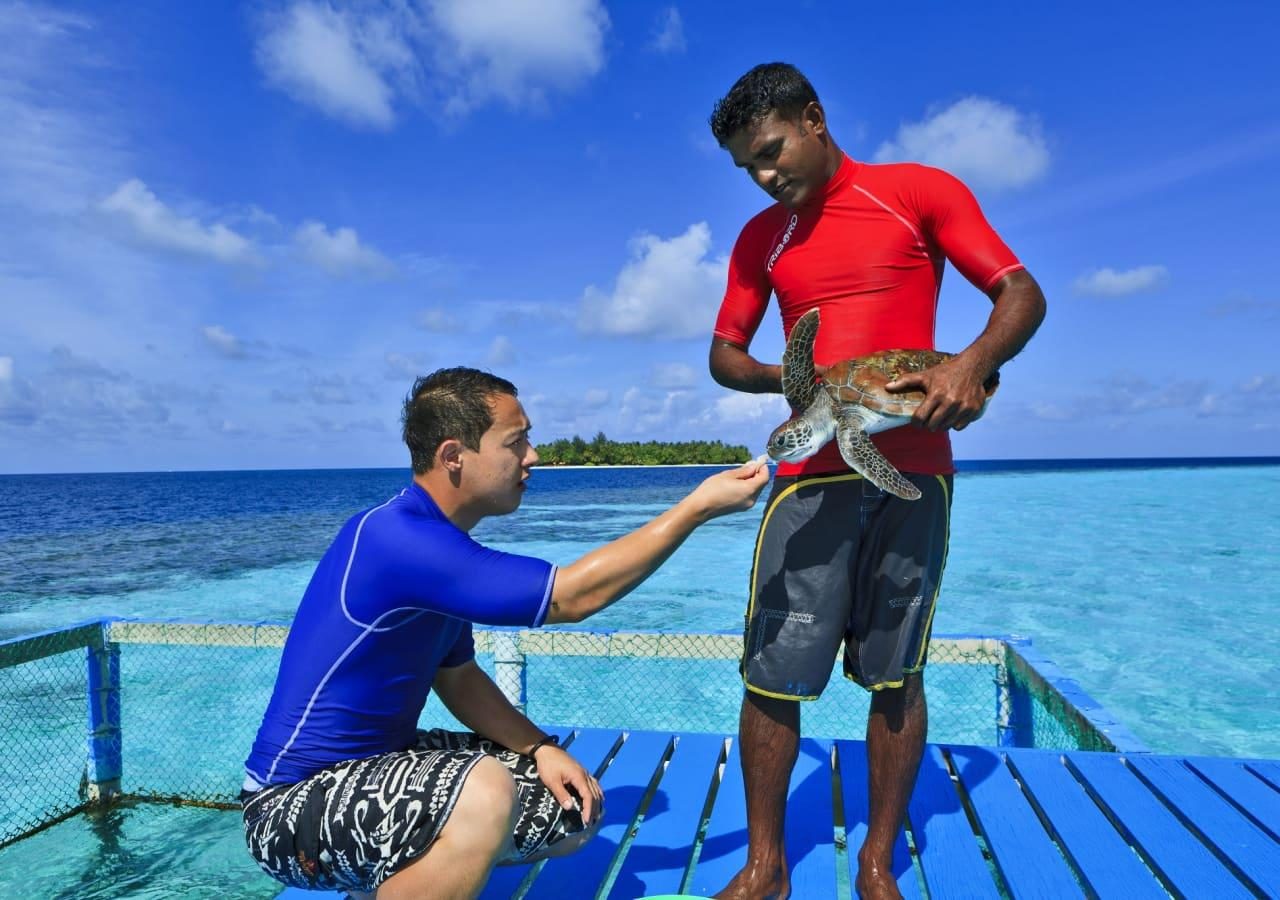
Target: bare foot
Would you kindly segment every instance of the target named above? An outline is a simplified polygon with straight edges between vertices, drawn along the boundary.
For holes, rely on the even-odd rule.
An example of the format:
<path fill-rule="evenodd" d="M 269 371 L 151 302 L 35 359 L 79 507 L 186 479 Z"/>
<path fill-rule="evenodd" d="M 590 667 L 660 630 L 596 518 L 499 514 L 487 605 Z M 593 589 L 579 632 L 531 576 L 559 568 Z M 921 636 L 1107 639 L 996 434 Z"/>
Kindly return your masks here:
<path fill-rule="evenodd" d="M 855 883 L 855 889 L 858 896 L 864 900 L 902 900 L 902 895 L 899 890 L 890 867 L 881 867 L 874 864 L 860 863 L 858 874 Z"/>
<path fill-rule="evenodd" d="M 719 900 L 787 900 L 790 896 L 789 875 L 785 862 L 777 865 L 747 863 L 733 878 L 728 885 L 713 896 Z"/>

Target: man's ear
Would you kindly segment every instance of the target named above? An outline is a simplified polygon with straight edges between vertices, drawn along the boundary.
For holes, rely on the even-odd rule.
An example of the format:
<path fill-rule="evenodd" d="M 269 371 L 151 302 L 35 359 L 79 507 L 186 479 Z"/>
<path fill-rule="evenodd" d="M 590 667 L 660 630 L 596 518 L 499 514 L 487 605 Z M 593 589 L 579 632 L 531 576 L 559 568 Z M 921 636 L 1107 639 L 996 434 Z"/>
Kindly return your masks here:
<path fill-rule="evenodd" d="M 802 127 L 806 127 L 811 130 L 817 135 L 821 135 L 826 132 L 825 121 L 825 112 L 818 101 L 810 101 L 802 111 L 800 116 Z"/>
<path fill-rule="evenodd" d="M 436 462 L 445 472 L 455 473 L 460 472 L 462 465 L 462 454 L 463 446 L 460 440 L 450 438 L 442 442 L 436 450 Z"/>

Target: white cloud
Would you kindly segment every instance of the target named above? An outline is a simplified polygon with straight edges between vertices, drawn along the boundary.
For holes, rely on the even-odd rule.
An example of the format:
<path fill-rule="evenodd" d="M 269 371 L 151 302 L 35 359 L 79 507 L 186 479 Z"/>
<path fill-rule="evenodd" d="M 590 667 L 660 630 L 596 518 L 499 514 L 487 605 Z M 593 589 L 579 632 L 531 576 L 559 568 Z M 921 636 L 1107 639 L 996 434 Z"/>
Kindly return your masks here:
<path fill-rule="evenodd" d="M 355 229 L 342 226 L 330 232 L 323 223 L 312 221 L 307 221 L 295 231 L 294 240 L 304 258 L 332 274 L 339 275 L 358 271 L 376 275 L 387 275 L 394 269 L 391 262 L 372 247 L 361 243 Z"/>
<path fill-rule="evenodd" d="M 710 411 L 717 421 L 724 424 L 761 423 L 781 424 L 791 416 L 790 410 L 784 398 L 777 394 L 755 394 L 735 392 L 719 397 L 714 403 Z"/>
<path fill-rule="evenodd" d="M 110 196 L 99 202 L 98 209 L 125 226 L 133 237 L 146 244 L 163 249 L 215 260 L 222 263 L 258 265 L 261 261 L 250 241 L 220 223 L 205 226 L 193 218 L 180 216 L 162 202 L 140 180 L 133 178 L 120 185 Z"/>
<path fill-rule="evenodd" d="M 125 372 L 109 369 L 94 360 L 79 356 L 65 346 L 57 346 L 50 351 L 47 368 L 31 383 L 15 378 L 12 383 L 0 383 L 0 425 L 35 426 L 45 429 L 41 437 L 57 439 L 73 438 L 106 443 L 138 438 L 140 432 L 150 435 L 177 433 L 182 427 L 171 421 L 168 404 L 182 394 L 181 389 L 142 381 Z"/>
<path fill-rule="evenodd" d="M 489 0 L 483 4 L 468 0 L 433 0 L 430 5 L 433 19 L 442 36 L 435 46 L 439 71 L 452 77 L 453 86 L 445 108 L 451 115 L 464 112 L 493 98 L 518 108 L 527 104 L 542 105 L 548 89 L 567 90 L 600 71 L 604 63 L 603 40 L 610 20 L 599 0 L 541 0 L 535 4 L 524 0 Z"/>
<path fill-rule="evenodd" d="M 583 396 L 582 404 L 585 409 L 597 409 L 605 405 L 609 402 L 611 395 L 609 390 L 598 388 L 587 389 Z"/>
<path fill-rule="evenodd" d="M 323 374 L 309 374 L 307 381 L 307 392 L 313 402 L 320 405 L 350 405 L 357 401 L 352 389 L 358 387 L 355 381 L 335 372 L 331 372 Z"/>
<path fill-rule="evenodd" d="M 667 391 L 659 395 L 633 386 L 624 392 L 618 409 L 617 426 L 623 434 L 646 438 L 668 439 L 664 436 L 681 423 L 688 423 L 695 419 L 698 411 L 698 401 L 695 395 L 687 391 Z"/>
<path fill-rule="evenodd" d="M 79 213 L 105 188 L 102 174 L 123 164 L 120 142 L 104 125 L 101 110 L 112 105 L 102 100 L 101 58 L 85 50 L 83 38 L 92 33 L 93 22 L 70 12 L 31 5 L 10 3 L 0 6 L 0 110 L 0 201 L 32 212 Z M 77 106 L 72 110 L 65 101 L 74 95 Z M 94 167 L 84 166 L 85 156 L 92 155 Z M 78 77 L 88 72 L 87 84 Z"/>
<path fill-rule="evenodd" d="M 874 155 L 877 162 L 911 160 L 942 168 L 975 186 L 996 189 L 1020 187 L 1035 181 L 1048 170 L 1050 155 L 1038 121 L 1007 105 L 985 98 L 973 96 L 965 98 L 919 122 L 902 124 L 894 141 L 883 142 Z"/>
<path fill-rule="evenodd" d="M 610 20 L 599 0 L 487 0 L 430 0 L 420 5 L 381 0 L 339 10 L 327 2 L 296 0 L 282 11 L 263 17 L 256 58 L 269 83 L 303 103 L 356 127 L 388 130 L 395 125 L 398 104 L 426 104 L 455 117 L 496 99 L 518 109 L 544 105 L 548 92 L 569 90 L 604 67 L 603 39 Z"/>
<path fill-rule="evenodd" d="M 392 88 L 383 77 L 383 71 L 410 50 L 401 43 L 396 49 L 394 37 L 387 37 L 387 45 L 363 38 L 365 34 L 381 32 L 375 25 L 382 20 L 375 18 L 365 28 L 355 15 L 341 14 L 325 3 L 300 2 L 281 13 L 268 18 L 257 48 L 257 59 L 269 82 L 298 101 L 318 107 L 322 112 L 351 125 L 384 129 L 393 126 Z M 379 46 L 385 46 L 394 52 L 380 53 Z"/>
<path fill-rule="evenodd" d="M 1103 389 L 1091 394 L 1081 393 L 1061 401 L 1043 400 L 1027 404 L 1028 415 L 1045 421 L 1096 421 L 1103 416 L 1123 419 L 1166 411 L 1185 411 L 1203 415 L 1220 414 L 1229 398 L 1212 393 L 1207 382 L 1200 380 L 1170 381 L 1155 383 L 1134 375 L 1119 373 L 1108 380 Z"/>
<path fill-rule="evenodd" d="M 1122 271 L 1118 271 L 1109 267 L 1090 271 L 1079 277 L 1074 284 L 1075 291 L 1080 294 L 1096 296 L 1123 296 L 1153 289 L 1161 285 L 1167 280 L 1168 272 L 1163 265 L 1148 265 Z"/>
<path fill-rule="evenodd" d="M 491 366 L 504 366 L 512 363 L 517 359 L 513 343 L 506 336 L 498 335 L 491 343 L 486 356 L 486 363 Z"/>
<path fill-rule="evenodd" d="M 211 423 L 211 430 L 220 435 L 233 436 L 242 436 L 248 433 L 248 429 L 244 426 L 227 419 L 222 419 Z"/>
<path fill-rule="evenodd" d="M 690 226 L 684 234 L 665 240 L 653 235 L 642 235 L 631 242 L 631 260 L 620 270 L 613 292 L 607 294 L 592 285 L 585 290 L 579 309 L 579 327 L 582 332 L 616 335 L 645 335 L 680 338 L 704 337 L 709 339 L 724 287 L 727 269 L 727 257 L 707 258 L 711 238 L 710 229 L 704 221 Z"/>
<path fill-rule="evenodd" d="M 698 375 L 692 367 L 681 363 L 663 363 L 653 365 L 651 379 L 654 386 L 669 389 L 688 389 L 696 386 Z"/>
<path fill-rule="evenodd" d="M 461 324 L 457 317 L 442 309 L 437 307 L 422 311 L 417 318 L 418 325 L 425 330 L 434 333 L 448 333 L 461 331 Z"/>
<path fill-rule="evenodd" d="M 425 364 L 425 357 L 419 354 L 403 354 L 391 352 L 386 354 L 385 361 L 387 365 L 386 376 L 389 380 L 406 382 L 406 390 L 408 387 L 408 382 L 426 373 Z"/>
<path fill-rule="evenodd" d="M 660 11 L 650 44 L 650 48 L 660 53 L 683 53 L 687 47 L 683 26 L 683 21 L 678 9 L 673 6 Z"/>
<path fill-rule="evenodd" d="M 1240 390 L 1245 393 L 1280 398 L 1280 376 L 1273 374 L 1259 374 L 1251 377 L 1240 385 Z"/>
<path fill-rule="evenodd" d="M 16 426 L 25 427 L 33 425 L 39 419 L 40 411 L 31 386 L 23 380 L 15 377 L 13 357 L 5 356 L 0 358 L 0 430 L 5 426 Z"/>
<path fill-rule="evenodd" d="M 207 343 L 211 346 L 221 355 L 228 358 L 241 359 L 248 355 L 244 343 L 220 325 L 215 324 L 202 326 L 201 332 Z"/>

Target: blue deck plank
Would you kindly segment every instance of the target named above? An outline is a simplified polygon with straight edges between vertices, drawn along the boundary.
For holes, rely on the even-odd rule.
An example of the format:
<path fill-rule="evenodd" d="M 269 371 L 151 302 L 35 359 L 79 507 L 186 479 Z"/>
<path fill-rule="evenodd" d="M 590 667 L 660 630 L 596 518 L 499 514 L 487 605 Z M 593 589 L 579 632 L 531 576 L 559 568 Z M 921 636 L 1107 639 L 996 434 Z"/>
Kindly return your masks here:
<path fill-rule="evenodd" d="M 1163 804 L 1124 764 L 1118 755 L 1075 751 L 1065 755 L 1069 762 L 1083 778 L 1097 801 L 1109 810 L 1148 862 L 1178 894 L 1191 897 L 1242 898 L 1254 896 L 1218 860 Z"/>
<path fill-rule="evenodd" d="M 747 843 L 745 794 L 737 739 L 731 742 L 722 777 L 690 885 L 689 892 L 695 895 L 709 897 L 726 885 L 744 863 Z"/>
<path fill-rule="evenodd" d="M 993 858 L 1012 896 L 1016 898 L 1063 898 L 1084 896 L 1075 877 L 1053 840 L 1045 831 L 1033 808 L 1029 804 L 1001 756 L 991 750 L 975 747 L 950 747 L 950 753 L 961 782 L 968 796 Z"/>
<path fill-rule="evenodd" d="M 999 894 L 952 782 L 939 748 L 929 744 L 925 749 L 915 789 L 910 799 L 908 813 L 926 887 L 931 900 L 986 898 L 997 900 Z"/>
<path fill-rule="evenodd" d="M 1273 789 L 1271 785 L 1258 777 L 1243 761 L 1217 758 L 1189 758 L 1188 763 L 1246 812 L 1275 840 L 1280 841 L 1280 792 Z"/>
<path fill-rule="evenodd" d="M 684 734 L 678 736 L 675 749 L 609 895 L 612 900 L 628 900 L 635 897 L 678 893 L 690 861 L 701 817 L 725 743 L 723 736 L 707 734 Z"/>
<path fill-rule="evenodd" d="M 655 732 L 632 732 L 619 751 L 599 780 L 606 797 L 604 816 L 599 833 L 580 850 L 569 857 L 550 859 L 537 876 L 526 896 L 529 900 L 551 900 L 582 895 L 586 886 L 593 891 L 603 883 L 613 860 L 635 820 L 647 787 L 652 780 L 672 740 L 671 735 Z"/>
<path fill-rule="evenodd" d="M 869 798 L 869 777 L 865 742 L 837 741 L 837 753 L 841 776 L 843 808 L 848 850 L 847 856 L 850 884 L 856 883 L 858 864 L 857 855 L 868 833 Z M 894 843 L 892 869 L 899 889 L 905 900 L 922 900 L 919 877 L 912 860 L 904 829 L 900 829 Z"/>
<path fill-rule="evenodd" d="M 1065 766 L 1060 753 L 1028 749 L 1019 750 L 1009 749 L 1004 752 L 1011 766 L 1033 803 L 1048 821 L 1059 844 L 1094 894 L 1101 897 L 1125 897 L 1134 900 L 1165 900 L 1168 895 L 1152 873 L 1088 795 L 1085 789 Z"/>
<path fill-rule="evenodd" d="M 1260 777 L 1270 783 L 1273 788 L 1280 791 L 1280 762 L 1274 761 L 1250 761 L 1247 766 Z"/>
<path fill-rule="evenodd" d="M 565 728 L 550 729 L 550 732 L 561 735 L 561 741 L 578 762 L 594 774 L 603 762 L 619 736 L 619 731 L 595 729 L 585 729 L 574 733 L 572 741 L 567 739 L 572 730 Z M 509 900 L 536 863 L 513 866 L 496 867 L 480 896 L 484 900 Z"/>
<path fill-rule="evenodd" d="M 785 826 L 785 841 L 792 897 L 833 898 L 837 888 L 834 839 L 833 790 L 831 764 L 831 742 L 827 740 L 801 739 L 798 757 L 789 785 Z"/>
<path fill-rule="evenodd" d="M 1280 896 L 1280 845 L 1211 788 L 1180 760 L 1171 758 L 1133 756 L 1127 762 L 1179 812 L 1179 818 L 1204 841 L 1216 848 L 1218 855 L 1229 861 L 1236 874 L 1266 896 Z"/>

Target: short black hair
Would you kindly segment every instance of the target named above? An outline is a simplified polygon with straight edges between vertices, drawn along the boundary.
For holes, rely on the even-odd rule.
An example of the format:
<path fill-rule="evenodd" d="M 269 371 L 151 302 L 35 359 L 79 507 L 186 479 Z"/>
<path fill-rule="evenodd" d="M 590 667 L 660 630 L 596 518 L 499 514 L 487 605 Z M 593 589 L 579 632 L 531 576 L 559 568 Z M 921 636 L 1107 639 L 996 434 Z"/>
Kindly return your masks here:
<path fill-rule="evenodd" d="M 789 119 L 795 118 L 812 102 L 818 102 L 817 94 L 808 79 L 794 66 L 787 63 L 773 62 L 756 66 L 738 79 L 726 95 L 716 103 L 709 120 L 712 132 L 722 147 L 738 132 L 762 120 L 774 111 Z"/>
<path fill-rule="evenodd" d="M 470 449 L 478 451 L 482 437 L 493 424 L 491 398 L 499 393 L 517 397 L 517 389 L 511 382 L 487 372 L 465 367 L 455 367 L 438 370 L 416 379 L 404 403 L 402 416 L 403 438 L 410 452 L 412 469 L 415 474 L 423 474 L 431 469 L 437 449 L 447 439 L 457 439 Z"/>

